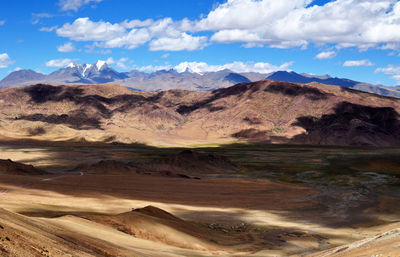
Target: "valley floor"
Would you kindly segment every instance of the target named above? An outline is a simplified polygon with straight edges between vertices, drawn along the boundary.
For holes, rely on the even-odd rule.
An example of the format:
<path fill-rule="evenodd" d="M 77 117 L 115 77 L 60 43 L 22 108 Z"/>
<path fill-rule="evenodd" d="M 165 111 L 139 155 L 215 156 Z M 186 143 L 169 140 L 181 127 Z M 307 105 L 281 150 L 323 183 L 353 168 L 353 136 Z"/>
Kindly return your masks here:
<path fill-rule="evenodd" d="M 47 175 L 0 175 L 0 256 L 257 256 L 380 256 L 397 256 L 400 252 L 400 208 L 397 203 L 400 198 L 400 148 L 326 147 L 272 145 L 228 145 L 215 148 L 198 148 L 193 150 L 206 154 L 221 155 L 231 160 L 239 169 L 214 171 L 188 168 L 184 175 L 195 176 L 200 179 L 149 174 L 125 173 L 102 173 L 77 171 L 73 168 L 82 163 L 95 163 L 101 160 L 116 160 L 122 162 L 137 160 L 155 160 L 179 153 L 182 149 L 135 146 L 31 146 L 5 145 L 0 147 L 1 158 L 31 164 L 51 173 Z"/>

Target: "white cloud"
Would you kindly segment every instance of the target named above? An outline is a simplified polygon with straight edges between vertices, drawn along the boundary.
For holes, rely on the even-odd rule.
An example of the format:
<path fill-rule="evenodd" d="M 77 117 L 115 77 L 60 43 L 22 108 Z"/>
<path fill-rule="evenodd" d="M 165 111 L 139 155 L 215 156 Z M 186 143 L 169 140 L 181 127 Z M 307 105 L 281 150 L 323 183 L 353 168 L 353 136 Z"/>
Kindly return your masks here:
<path fill-rule="evenodd" d="M 78 9 L 85 5 L 93 3 L 98 3 L 102 1 L 103 0 L 60 0 L 59 3 L 61 10 L 66 11 L 72 10 L 73 11 L 78 11 Z"/>
<path fill-rule="evenodd" d="M 65 59 L 53 59 L 46 62 L 45 65 L 48 67 L 62 67 L 66 66 L 72 62 L 75 61 L 67 58 Z"/>
<path fill-rule="evenodd" d="M 299 47 L 304 49 L 310 44 L 323 45 L 327 44 L 334 45 L 337 49 L 349 47 L 357 47 L 363 51 L 373 48 L 386 49 L 398 49 L 400 45 L 400 1 L 392 0 L 341 0 L 331 1 L 321 6 L 315 5 L 309 6 L 312 0 L 228 0 L 215 8 L 204 17 L 198 20 L 185 19 L 178 21 L 167 18 L 156 20 L 125 20 L 119 23 L 112 24 L 105 21 L 92 21 L 87 18 L 78 18 L 72 24 L 67 23 L 57 30 L 57 35 L 78 41 L 92 41 L 100 47 L 109 48 L 126 48 L 131 49 L 148 43 L 151 51 L 161 50 L 176 51 L 201 49 L 210 43 L 228 43 L 243 42 L 245 47 L 253 47 L 266 46 L 278 48 L 288 48 Z M 208 38 L 201 32 L 212 32 L 212 37 Z M 85 3 L 91 0 L 74 0 L 73 2 Z"/>
<path fill-rule="evenodd" d="M 203 36 L 192 36 L 186 33 L 181 33 L 179 37 L 162 37 L 154 40 L 150 42 L 149 46 L 151 51 L 161 51 L 159 50 L 168 51 L 180 51 L 184 50 L 191 51 L 204 48 L 207 44 L 207 37 Z"/>
<path fill-rule="evenodd" d="M 316 55 L 315 58 L 318 59 L 330 59 L 336 56 L 336 52 L 332 51 L 325 51 L 327 52 L 322 52 Z"/>
<path fill-rule="evenodd" d="M 387 65 L 386 67 L 382 68 L 377 68 L 375 71 L 375 73 L 383 73 L 387 75 L 391 75 L 392 79 L 396 80 L 399 85 L 400 83 L 400 65 Z"/>
<path fill-rule="evenodd" d="M 161 55 L 161 58 L 165 59 L 166 58 L 167 58 L 171 55 L 168 53 L 164 53 L 166 54 Z"/>
<path fill-rule="evenodd" d="M 105 43 L 98 45 L 100 46 L 109 48 L 124 47 L 129 48 L 127 49 L 132 49 L 144 44 L 150 40 L 151 36 L 148 30 L 146 29 L 133 29 L 128 33 L 119 37 L 116 37 L 106 41 Z"/>
<path fill-rule="evenodd" d="M 42 18 L 51 18 L 55 16 L 53 14 L 45 13 L 32 13 L 32 19 L 31 23 L 34 24 L 35 24 L 39 23 Z"/>
<path fill-rule="evenodd" d="M 6 22 L 6 20 L 0 20 L 0 26 L 4 25 Z"/>
<path fill-rule="evenodd" d="M 68 42 L 63 45 L 57 46 L 57 50 L 60 52 L 72 52 L 76 50 L 75 46 L 70 42 Z"/>
<path fill-rule="evenodd" d="M 235 72 L 251 72 L 268 73 L 279 70 L 288 70 L 288 67 L 294 63 L 292 62 L 288 62 L 278 66 L 273 65 L 269 63 L 263 62 L 253 63 L 255 62 L 234 62 L 221 65 L 210 65 L 204 62 L 183 62 L 173 68 L 179 72 L 183 72 L 187 69 L 191 70 L 191 71 L 200 73 L 205 72 L 213 72 L 222 70 L 227 69 L 231 70 Z"/>
<path fill-rule="evenodd" d="M 7 53 L 3 53 L 1 54 L 0 55 L 0 68 L 7 68 L 7 67 L 15 62 L 14 60 L 11 60 Z"/>
<path fill-rule="evenodd" d="M 146 72 L 152 72 L 162 70 L 168 70 L 173 68 L 173 66 L 169 65 L 163 65 L 157 66 L 150 65 L 146 66 L 141 66 L 143 67 L 134 66 L 134 70 L 135 69 L 139 71 Z"/>
<path fill-rule="evenodd" d="M 51 27 L 43 27 L 39 29 L 39 31 L 50 32 L 51 32 L 57 29 L 59 27 L 57 26 L 53 26 Z"/>
<path fill-rule="evenodd" d="M 148 19 L 143 21 L 135 19 L 136 20 L 124 20 L 121 24 L 124 28 L 131 29 L 137 27 L 147 27 L 153 24 L 155 22 L 151 19 Z"/>
<path fill-rule="evenodd" d="M 12 71 L 19 71 L 23 69 L 21 67 L 17 67 Z"/>
<path fill-rule="evenodd" d="M 106 61 L 107 64 L 111 65 L 115 65 L 119 68 L 124 70 L 128 70 L 132 69 L 132 67 L 125 63 L 129 61 L 129 59 L 125 57 L 115 60 L 111 57 L 109 57 Z"/>
<path fill-rule="evenodd" d="M 179 24 L 175 24 L 171 18 L 166 18 L 155 21 L 151 20 L 140 21 L 138 20 L 124 21 L 120 23 L 116 23 L 112 24 L 108 22 L 100 21 L 92 21 L 86 17 L 84 18 L 78 18 L 72 23 L 66 23 L 56 31 L 58 35 L 64 37 L 77 41 L 94 41 L 94 46 L 105 48 L 123 48 L 132 49 L 140 46 L 149 43 L 150 50 L 154 51 L 165 50 L 169 51 L 192 50 L 201 49 L 207 45 L 207 37 L 203 36 L 193 36 L 185 32 L 181 32 L 177 28 Z"/>
<path fill-rule="evenodd" d="M 126 32 L 124 27 L 119 24 L 112 24 L 108 22 L 98 21 L 100 22 L 93 22 L 88 17 L 76 19 L 72 24 L 68 23 L 65 24 L 60 28 L 56 30 L 57 35 L 62 37 L 66 37 L 72 40 L 79 41 L 105 41 L 110 40 L 117 37 L 123 36 Z"/>
<path fill-rule="evenodd" d="M 356 46 L 361 49 L 365 49 L 383 44 L 400 42 L 400 2 L 393 0 L 338 0 L 327 3 L 322 6 L 307 7 L 313 1 L 309 0 L 229 0 L 209 13 L 206 17 L 196 22 L 191 22 L 191 31 L 216 31 L 211 39 L 217 42 L 246 42 L 263 43 L 272 46 L 282 46 L 282 42 L 291 47 L 296 46 L 301 42 L 322 44 L 329 43 L 345 46 Z"/>
<path fill-rule="evenodd" d="M 347 67 L 351 67 L 356 66 L 354 67 L 363 66 L 373 66 L 374 64 L 368 60 L 366 59 L 362 60 L 348 60 L 343 63 L 343 66 Z"/>
<path fill-rule="evenodd" d="M 279 66 L 276 66 L 269 63 L 263 62 L 253 63 L 255 62 L 235 62 L 219 65 L 211 65 L 204 62 L 182 62 L 176 66 L 168 65 L 152 66 L 152 65 L 141 67 L 135 67 L 135 69 L 142 71 L 151 72 L 159 70 L 163 70 L 174 69 L 178 72 L 183 72 L 187 70 L 187 69 L 193 72 L 199 73 L 220 71 L 226 69 L 231 70 L 235 72 L 250 72 L 269 73 L 274 71 L 283 70 L 289 70 L 289 66 L 291 66 L 294 62 L 287 62 Z"/>

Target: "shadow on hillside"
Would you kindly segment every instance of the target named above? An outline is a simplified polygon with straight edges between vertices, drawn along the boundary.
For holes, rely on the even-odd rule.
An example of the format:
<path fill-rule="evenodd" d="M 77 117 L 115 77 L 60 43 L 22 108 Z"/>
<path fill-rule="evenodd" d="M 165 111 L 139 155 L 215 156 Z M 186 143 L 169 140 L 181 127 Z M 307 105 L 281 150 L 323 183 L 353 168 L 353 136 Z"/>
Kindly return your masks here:
<path fill-rule="evenodd" d="M 392 107 L 373 107 L 355 104 L 347 102 L 340 102 L 334 109 L 334 113 L 330 114 L 326 114 L 319 118 L 308 116 L 298 117 L 294 125 L 304 128 L 307 132 L 295 137 L 292 142 L 311 144 L 338 145 L 365 145 L 388 146 L 400 145 L 400 126 L 399 115 Z"/>
<path fill-rule="evenodd" d="M 92 95 L 85 95 L 83 89 L 81 88 L 54 86 L 42 84 L 37 84 L 23 89 L 30 97 L 32 102 L 36 104 L 42 104 L 50 102 L 72 102 L 80 107 L 72 113 L 66 113 L 59 115 L 52 114 L 48 115 L 37 113 L 29 115 L 24 115 L 17 118 L 21 120 L 40 121 L 55 124 L 64 124 L 75 129 L 93 129 L 91 128 L 101 129 L 101 118 L 110 119 L 114 113 L 122 113 L 135 108 L 142 106 L 146 103 L 155 104 L 160 100 L 164 93 L 162 92 L 150 97 L 145 97 L 141 95 L 127 94 L 123 94 L 108 98 L 96 94 Z M 118 103 L 118 108 L 111 108 Z M 158 108 L 154 104 L 152 108 Z"/>
<path fill-rule="evenodd" d="M 276 82 L 271 83 L 264 91 L 266 92 L 277 93 L 289 96 L 296 96 L 303 95 L 309 99 L 314 101 L 327 99 L 330 94 L 326 93 L 323 92 L 316 88 L 307 86 L 299 86 L 299 85 L 286 82 L 274 81 Z"/>
<path fill-rule="evenodd" d="M 380 215 L 399 215 L 397 201 L 400 196 L 400 172 L 397 168 L 400 150 L 395 148 L 304 146 L 253 144 L 235 144 L 212 148 L 198 148 L 193 150 L 204 153 L 221 155 L 234 162 L 241 169 L 206 175 L 214 179 L 190 180 L 177 178 L 155 177 L 143 175 L 103 175 L 71 176 L 49 182 L 32 183 L 29 187 L 79 197 L 96 197 L 109 196 L 121 198 L 177 204 L 207 206 L 223 208 L 241 208 L 251 210 L 262 210 L 279 213 L 283 217 L 310 222 L 332 227 L 343 226 L 367 226 L 383 222 L 379 219 Z M 100 160 L 117 160 L 122 161 L 143 160 L 152 161 L 181 152 L 182 148 L 158 148 L 141 145 L 97 145 L 50 143 L 54 145 L 43 147 L 49 159 L 60 161 L 64 171 L 66 163 L 73 167 L 80 163 L 96 162 Z M 5 184 L 17 186 L 21 183 L 17 176 L 12 176 Z M 259 185 L 260 181 L 265 181 L 266 185 Z M 271 180 L 280 182 L 269 184 Z M 52 170 L 58 170 L 55 165 Z M 32 177 L 22 179 L 36 179 Z M 34 160 L 25 160 L 30 163 Z"/>

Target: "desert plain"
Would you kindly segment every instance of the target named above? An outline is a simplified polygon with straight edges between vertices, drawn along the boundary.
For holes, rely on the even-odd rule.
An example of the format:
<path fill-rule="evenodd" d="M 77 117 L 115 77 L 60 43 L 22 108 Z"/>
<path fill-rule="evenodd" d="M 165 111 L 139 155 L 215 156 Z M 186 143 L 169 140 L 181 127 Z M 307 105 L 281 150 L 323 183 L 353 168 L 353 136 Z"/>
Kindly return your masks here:
<path fill-rule="evenodd" d="M 36 144 L 15 144 L 1 145 L 2 159 L 12 159 L 4 164 L 15 173 L 0 174 L 0 256 L 396 256 L 400 251 L 399 162 L 400 148 L 351 147 L 251 144 L 232 144 L 191 148 L 168 148 L 139 145 L 113 145 L 68 143 Z M 40 172 L 33 172 L 30 166 L 19 167 L 16 162 L 32 165 Z"/>

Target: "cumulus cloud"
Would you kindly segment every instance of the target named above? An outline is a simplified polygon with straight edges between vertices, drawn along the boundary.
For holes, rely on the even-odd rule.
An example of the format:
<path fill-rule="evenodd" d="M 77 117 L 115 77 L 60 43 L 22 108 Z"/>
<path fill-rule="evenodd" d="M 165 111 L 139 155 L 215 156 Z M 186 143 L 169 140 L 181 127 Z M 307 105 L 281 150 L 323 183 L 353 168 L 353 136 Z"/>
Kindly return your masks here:
<path fill-rule="evenodd" d="M 150 20 L 141 21 L 137 20 L 126 20 L 120 23 L 116 23 L 112 24 L 108 22 L 100 21 L 91 21 L 88 17 L 76 19 L 74 22 L 65 24 L 56 31 L 57 35 L 68 38 L 75 41 L 94 41 L 94 45 L 98 47 L 109 48 L 123 48 L 132 49 L 140 46 L 149 43 L 150 50 L 155 51 L 163 50 L 170 51 L 192 50 L 201 49 L 207 45 L 207 37 L 203 36 L 193 36 L 187 33 L 178 30 L 178 25 L 170 18 L 161 19 L 156 21 Z"/>
<path fill-rule="evenodd" d="M 278 48 L 288 48 L 299 47 L 303 49 L 310 44 L 322 45 L 326 44 L 333 45 L 337 48 L 357 47 L 361 50 L 366 50 L 373 47 L 381 49 L 399 49 L 400 43 L 400 1 L 392 0 L 341 0 L 331 1 L 321 6 L 317 5 L 310 6 L 311 0 L 228 0 L 215 8 L 202 18 L 198 20 L 186 19 L 175 21 L 170 18 L 155 20 L 125 20 L 119 23 L 112 24 L 105 21 L 92 21 L 88 18 L 78 18 L 72 24 L 67 23 L 57 30 L 58 35 L 73 40 L 99 42 L 98 46 L 110 48 L 119 47 L 131 49 L 148 43 L 151 50 L 168 50 L 175 51 L 200 49 L 211 43 L 231 43 L 242 42 L 244 47 L 255 47 L 266 46 Z M 205 36 L 203 32 L 212 32 L 211 37 Z M 73 0 L 80 3 L 85 3 L 90 0 Z"/>
<path fill-rule="evenodd" d="M 128 49 L 132 49 L 144 44 L 150 40 L 151 36 L 148 30 L 146 29 L 132 29 L 129 33 L 119 36 L 121 37 L 116 37 L 106 41 L 103 43 L 97 45 L 100 46 L 110 48 L 125 47 Z"/>
<path fill-rule="evenodd" d="M 103 0 L 60 0 L 59 3 L 60 8 L 64 11 L 70 11 L 70 10 L 74 11 L 78 11 L 78 9 L 85 5 L 87 5 L 93 3 L 98 3 L 102 1 Z"/>
<path fill-rule="evenodd" d="M 173 69 L 173 66 L 171 65 L 161 65 L 157 66 L 149 65 L 148 66 L 144 66 L 138 67 L 139 66 L 134 66 L 134 69 L 139 71 L 146 72 L 152 72 L 162 70 L 168 70 Z"/>
<path fill-rule="evenodd" d="M 191 51 L 204 48 L 207 44 L 207 37 L 203 36 L 192 36 L 186 33 L 182 33 L 177 37 L 162 37 L 154 40 L 150 42 L 149 46 L 151 51 L 158 51 L 162 50 L 167 51 L 179 51 L 186 50 Z"/>
<path fill-rule="evenodd" d="M 68 38 L 72 40 L 79 41 L 105 41 L 121 36 L 125 33 L 125 28 L 118 24 L 112 24 L 108 22 L 98 21 L 100 22 L 93 22 L 87 17 L 77 19 L 72 23 L 66 23 L 60 28 L 56 30 L 57 35 Z"/>
<path fill-rule="evenodd" d="M 366 66 L 373 66 L 374 64 L 368 60 L 366 59 L 362 60 L 348 60 L 343 63 L 343 66 L 347 67 L 351 67 Z"/>
<path fill-rule="evenodd" d="M 391 75 L 392 79 L 396 80 L 399 85 L 400 83 L 400 65 L 388 65 L 388 66 L 381 68 L 377 68 L 375 71 L 375 73 L 383 73 L 387 75 Z"/>
<path fill-rule="evenodd" d="M 155 22 L 151 19 L 148 19 L 143 21 L 136 19 L 134 20 L 125 20 L 120 24 L 124 27 L 128 29 L 131 29 L 137 27 L 146 27 L 151 25 Z"/>
<path fill-rule="evenodd" d="M 109 57 L 106 61 L 107 64 L 112 65 L 117 65 L 115 66 L 121 69 L 126 70 L 132 69 L 132 67 L 125 63 L 129 61 L 129 59 L 125 57 L 115 60 L 111 57 Z"/>
<path fill-rule="evenodd" d="M 272 46 L 281 46 L 284 41 L 289 46 L 297 46 L 311 42 L 319 44 L 329 43 L 336 44 L 342 47 L 356 46 L 363 49 L 383 44 L 400 42 L 400 22 L 398 18 L 400 14 L 400 2 L 393 0 L 340 0 L 329 2 L 321 6 L 315 5 L 310 7 L 311 0 L 228 0 L 209 13 L 206 17 L 192 24 L 191 29 L 195 31 L 216 31 L 211 39 L 217 42 L 246 42 L 263 43 Z"/>
<path fill-rule="evenodd" d="M 3 53 L 1 54 L 0 55 L 0 68 L 7 68 L 7 67 L 15 62 L 14 60 L 11 60 L 7 53 Z"/>
<path fill-rule="evenodd" d="M 46 62 L 45 65 L 48 67 L 62 67 L 66 66 L 72 62 L 75 61 L 67 58 L 64 59 L 53 59 Z"/>
<path fill-rule="evenodd" d="M 159 70 L 165 70 L 174 69 L 178 72 L 184 72 L 187 70 L 198 73 L 211 72 L 221 71 L 222 70 L 227 69 L 231 70 L 235 72 L 251 72 L 268 73 L 280 70 L 289 70 L 289 68 L 294 62 L 287 62 L 279 66 L 274 65 L 266 62 L 235 62 L 219 65 L 211 65 L 204 62 L 182 62 L 175 66 L 169 65 L 152 66 L 136 67 L 135 68 L 141 71 L 151 72 Z"/>
<path fill-rule="evenodd" d="M 75 46 L 70 42 L 68 42 L 62 45 L 58 46 L 57 45 L 57 50 L 60 52 L 72 52 L 76 50 Z"/>
<path fill-rule="evenodd" d="M 327 52 L 322 52 L 316 55 L 315 58 L 318 59 L 330 59 L 336 56 L 336 52 L 332 51 L 325 51 Z"/>

